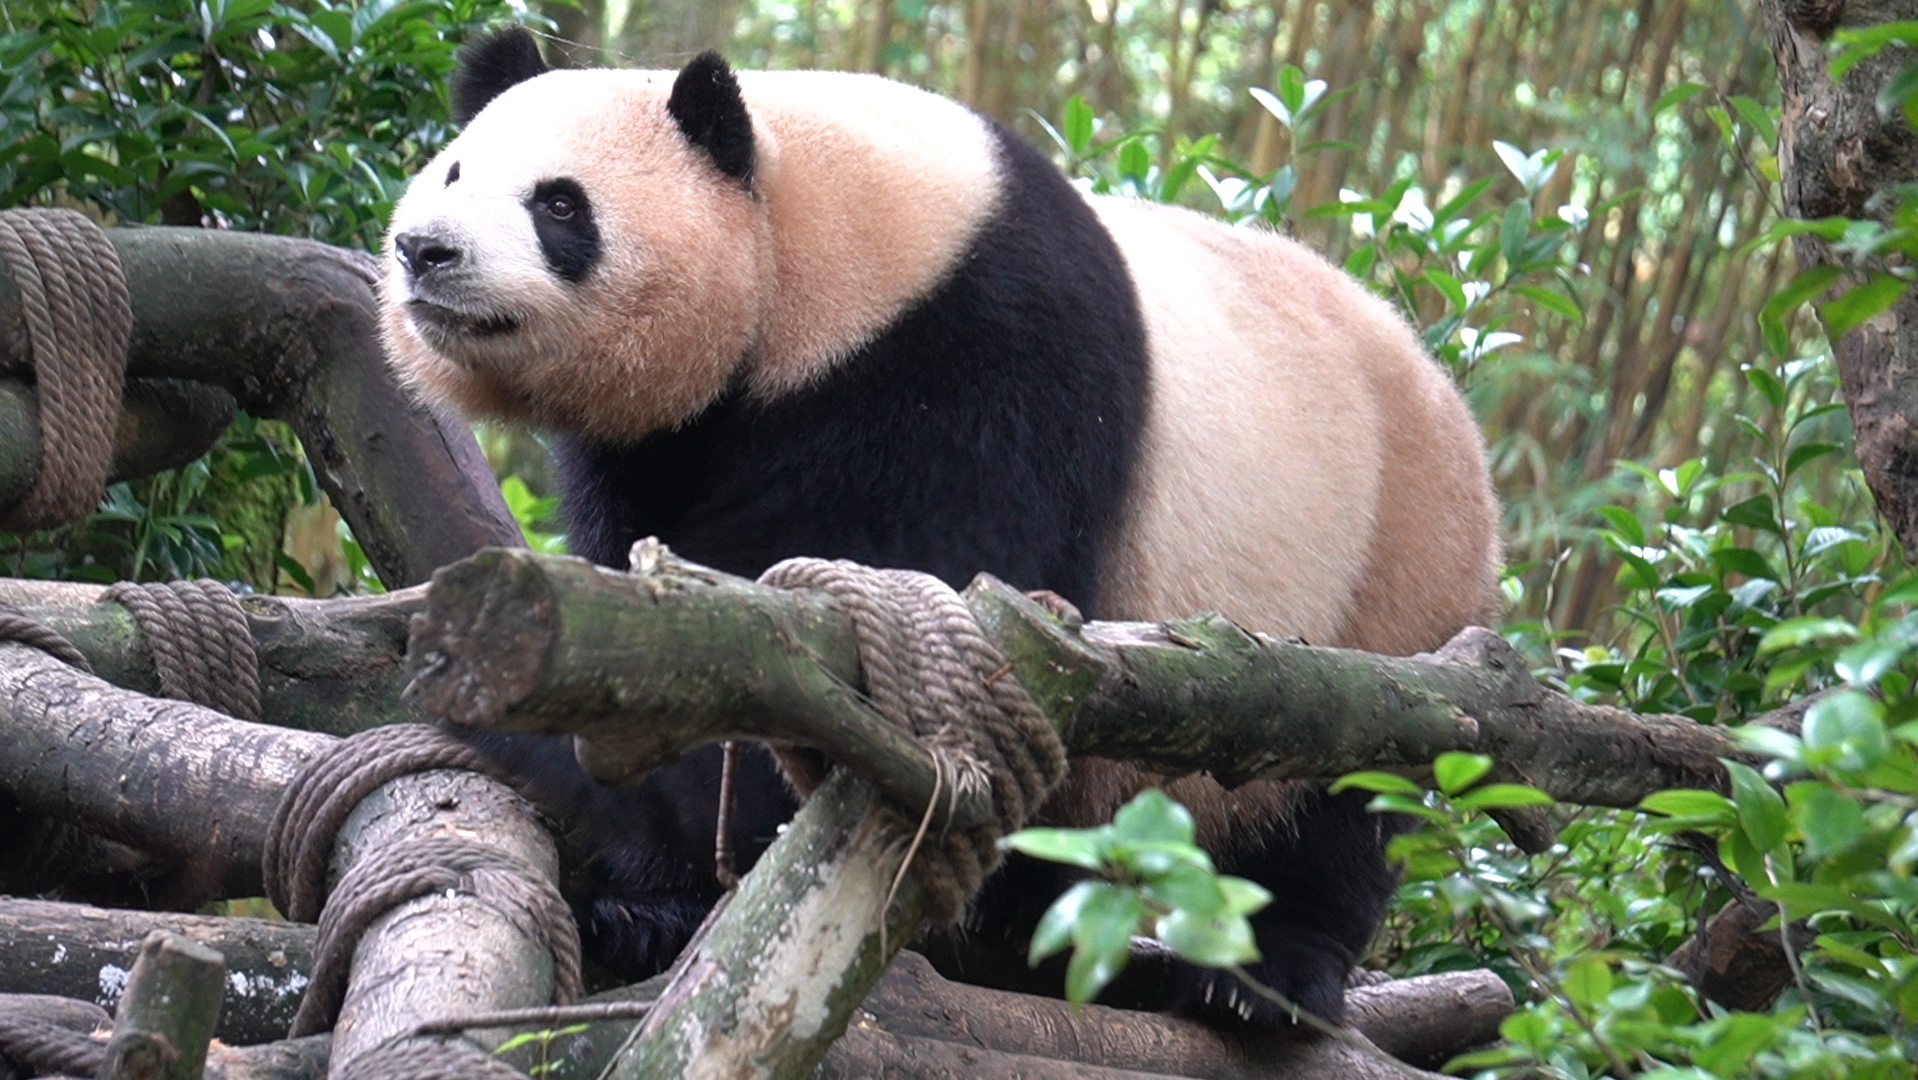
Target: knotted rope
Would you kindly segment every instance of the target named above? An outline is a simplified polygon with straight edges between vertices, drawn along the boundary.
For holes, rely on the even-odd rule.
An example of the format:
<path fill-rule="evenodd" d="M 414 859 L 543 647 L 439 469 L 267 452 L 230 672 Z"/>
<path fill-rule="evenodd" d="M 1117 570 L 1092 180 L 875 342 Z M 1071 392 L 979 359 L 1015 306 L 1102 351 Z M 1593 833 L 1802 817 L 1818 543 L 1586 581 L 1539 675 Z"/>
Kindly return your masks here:
<path fill-rule="evenodd" d="M 88 1035 L 46 1020 L 27 1017 L 0 1016 L 0 1072 L 8 1061 L 31 1070 L 30 1075 L 66 1074 L 90 1077 L 96 1075 L 105 1060 L 107 1044 Z"/>
<path fill-rule="evenodd" d="M 479 899 L 501 912 L 515 927 L 544 944 L 555 957 L 555 997 L 561 1004 L 574 1000 L 583 992 L 579 938 L 570 910 L 554 884 L 535 867 L 510 854 L 453 837 L 434 838 L 402 849 L 389 847 L 366 853 L 342 876 L 329 899 L 324 893 L 325 874 L 337 831 L 360 800 L 386 782 L 413 773 L 441 769 L 473 770 L 508 782 L 495 766 L 466 743 L 428 725 L 396 725 L 363 732 L 337 742 L 307 763 L 282 796 L 267 835 L 262 867 L 268 898 L 291 920 L 320 922 L 309 986 L 293 1023 L 292 1038 L 329 1029 L 343 999 L 354 948 L 363 932 L 385 912 L 416 897 L 453 891 Z"/>
<path fill-rule="evenodd" d="M 124 271 L 105 231 L 78 212 L 64 209 L 22 208 L 0 211 L 0 258 L 19 293 L 32 355 L 41 423 L 42 461 L 35 484 L 7 516 L 7 526 L 18 529 L 49 527 L 82 519 L 99 503 L 108 475 L 132 323 L 130 300 Z"/>
<path fill-rule="evenodd" d="M 122 604 L 133 614 L 151 652 L 164 697 L 194 702 L 243 720 L 260 720 L 260 688 L 257 655 L 246 615 L 232 591 L 214 580 L 143 584 L 121 581 L 108 589 L 102 599 Z"/>
<path fill-rule="evenodd" d="M 787 589 L 808 588 L 828 592 L 851 617 L 857 634 L 868 696 L 880 713 L 921 739 L 954 792 L 989 786 L 997 821 L 990 825 L 947 833 L 942 842 L 918 854 L 913 867 L 925 889 L 928 918 L 952 923 L 999 858 L 997 838 L 1023 826 L 1065 774 L 1066 757 L 1055 729 L 1015 677 L 1002 654 L 983 634 L 960 596 L 934 576 L 918 572 L 874 569 L 850 562 L 800 558 L 778 563 L 759 578 L 762 583 Z M 796 784 L 809 793 L 818 776 L 788 753 L 780 754 Z M 900 819 L 903 837 L 912 837 L 920 822 Z"/>

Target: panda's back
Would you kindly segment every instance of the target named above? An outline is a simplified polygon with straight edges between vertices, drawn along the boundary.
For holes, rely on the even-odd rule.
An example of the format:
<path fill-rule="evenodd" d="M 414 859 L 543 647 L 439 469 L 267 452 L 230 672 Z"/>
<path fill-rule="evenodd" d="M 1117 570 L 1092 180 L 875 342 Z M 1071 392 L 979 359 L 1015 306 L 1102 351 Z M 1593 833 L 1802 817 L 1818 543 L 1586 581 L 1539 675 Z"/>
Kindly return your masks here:
<path fill-rule="evenodd" d="M 1151 618 L 1199 610 L 1219 610 L 1252 628 L 1313 641 L 1404 653 L 1435 647 L 1464 625 L 1489 619 L 1495 599 L 1496 511 L 1475 423 L 1448 379 L 1395 310 L 1303 245 L 1261 228 L 1229 227 L 1189 211 L 1128 199 L 1090 199 L 1121 251 L 1137 288 L 1151 350 L 1150 393 L 1139 469 L 1099 603 L 1107 618 Z"/>

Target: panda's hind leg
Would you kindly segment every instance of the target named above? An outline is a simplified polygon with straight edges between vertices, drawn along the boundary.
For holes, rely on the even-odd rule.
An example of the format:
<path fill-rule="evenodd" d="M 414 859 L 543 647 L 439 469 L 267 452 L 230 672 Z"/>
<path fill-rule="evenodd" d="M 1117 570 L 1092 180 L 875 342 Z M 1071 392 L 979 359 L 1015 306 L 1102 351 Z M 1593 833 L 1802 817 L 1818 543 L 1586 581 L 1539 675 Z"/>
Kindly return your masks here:
<path fill-rule="evenodd" d="M 1299 798 L 1287 823 L 1278 827 L 1264 844 L 1248 845 L 1219 860 L 1219 872 L 1249 878 L 1272 892 L 1272 903 L 1250 917 L 1261 960 L 1246 966 L 1247 973 L 1298 1007 L 1336 1024 L 1342 1019 L 1345 979 L 1371 946 L 1399 876 L 1384 860 L 1385 844 L 1410 825 L 1402 815 L 1381 815 L 1366 810 L 1371 794 L 1354 790 L 1332 795 L 1319 788 Z M 1175 964 L 1165 973 L 1174 987 L 1175 1011 L 1214 1023 L 1243 1024 L 1269 1030 L 1293 1025 L 1286 1009 L 1249 989 L 1228 971 Z"/>

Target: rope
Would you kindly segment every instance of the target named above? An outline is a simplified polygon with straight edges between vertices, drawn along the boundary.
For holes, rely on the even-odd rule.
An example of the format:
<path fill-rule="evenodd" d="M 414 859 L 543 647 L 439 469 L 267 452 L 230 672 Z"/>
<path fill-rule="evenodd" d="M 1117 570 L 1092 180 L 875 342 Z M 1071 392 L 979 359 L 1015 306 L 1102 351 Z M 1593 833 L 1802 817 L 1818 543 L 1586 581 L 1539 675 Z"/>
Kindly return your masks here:
<path fill-rule="evenodd" d="M 56 659 L 89 674 L 93 673 L 90 663 L 84 654 L 68 639 L 55 630 L 11 605 L 0 604 L 0 640 L 13 641 L 39 649 Z"/>
<path fill-rule="evenodd" d="M 120 582 L 107 589 L 103 599 L 124 605 L 133 615 L 152 654 L 163 697 L 194 702 L 243 720 L 260 720 L 260 688 L 257 655 L 246 615 L 233 593 L 217 581 L 204 580 L 146 584 Z"/>
<path fill-rule="evenodd" d="M 19 207 L 0 213 L 0 259 L 19 293 L 30 344 L 41 416 L 42 462 L 33 486 L 7 516 L 7 526 L 18 529 L 47 527 L 81 520 L 99 504 L 108 474 L 133 317 L 124 271 L 105 231 L 75 210 Z"/>
<path fill-rule="evenodd" d="M 0 1016 L 0 1059 L 31 1069 L 30 1075 L 67 1074 L 78 1076 L 93 1076 L 97 1074 L 106 1057 L 106 1044 L 87 1035 L 48 1021 L 33 1018 Z"/>
<path fill-rule="evenodd" d="M 462 1039 L 403 1036 L 348 1061 L 342 1068 L 329 1072 L 329 1080 L 499 1080 L 526 1080 L 526 1074 L 497 1057 Z"/>
<path fill-rule="evenodd" d="M 363 732 L 339 741 L 307 763 L 282 796 L 267 835 L 262 867 L 268 898 L 291 920 L 320 922 L 308 989 L 294 1020 L 292 1038 L 328 1029 L 343 999 L 353 952 L 365 930 L 380 916 L 408 900 L 435 893 L 456 892 L 480 899 L 505 915 L 517 929 L 545 945 L 555 958 L 555 999 L 568 1004 L 583 992 L 578 932 L 568 906 L 554 884 L 535 867 L 518 857 L 454 837 L 433 838 L 402 849 L 385 848 L 362 855 L 339 881 L 330 898 L 325 896 L 325 874 L 337 831 L 360 800 L 384 783 L 405 775 L 439 769 L 463 769 L 505 779 L 492 764 L 469 745 L 428 725 L 396 725 Z"/>
<path fill-rule="evenodd" d="M 973 892 L 998 861 L 997 837 L 1024 825 L 1065 773 L 1066 759 L 1057 732 L 1014 676 L 1000 651 L 986 639 L 962 599 L 938 578 L 918 572 L 874 569 L 844 561 L 793 558 L 769 568 L 759 581 L 776 587 L 817 589 L 832 595 L 852 619 L 858 637 L 868 696 L 880 713 L 925 742 L 942 774 L 958 791 L 989 784 L 997 821 L 991 825 L 947 834 L 943 842 L 922 853 L 914 867 L 926 892 L 928 917 L 938 922 L 955 922 Z M 802 758 L 789 772 L 804 791 L 816 782 Z M 919 823 L 901 820 L 902 837 L 912 837 Z"/>

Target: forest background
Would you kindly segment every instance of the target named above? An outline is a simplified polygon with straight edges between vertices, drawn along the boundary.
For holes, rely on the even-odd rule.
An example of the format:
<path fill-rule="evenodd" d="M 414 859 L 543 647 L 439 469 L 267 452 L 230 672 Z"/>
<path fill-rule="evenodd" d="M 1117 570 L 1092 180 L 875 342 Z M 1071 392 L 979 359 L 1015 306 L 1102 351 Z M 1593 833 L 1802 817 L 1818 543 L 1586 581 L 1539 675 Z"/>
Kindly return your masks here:
<path fill-rule="evenodd" d="M 1730 723 L 1821 689 L 1847 686 L 1798 738 L 1767 743 L 1783 794 L 1750 769 L 1730 798 L 1667 799 L 1661 816 L 1577 811 L 1548 855 L 1524 858 L 1460 800 L 1486 770 L 1458 762 L 1433 794 L 1372 778 L 1384 801 L 1427 817 L 1429 828 L 1400 846 L 1409 871 L 1376 963 L 1402 974 L 1490 964 L 1528 1004 L 1507 1026 L 1508 1045 L 1456 1066 L 1514 1076 L 1911 1076 L 1917 1018 L 1918 790 L 1910 672 L 1915 589 L 1857 471 L 1823 327 L 1856 321 L 1884 296 L 1841 301 L 1814 320 L 1782 230 L 1776 154 L 1778 82 L 1762 13 L 1724 0 L 1595 0 L 1500 4 L 1477 0 L 718 0 L 605 0 L 530 8 L 499 0 L 0 0 L 0 205 L 78 205 L 107 223 L 162 223 L 289 233 L 377 252 L 384 219 L 410 173 L 449 137 L 444 86 L 456 43 L 489 22 L 528 21 L 568 63 L 668 67 L 715 46 L 741 67 L 873 70 L 960 98 L 1048 147 L 1085 183 L 1291 230 L 1400 305 L 1465 389 L 1485 430 L 1505 512 L 1507 633 L 1545 678 L 1579 697 Z M 263 591 L 331 593 L 379 587 L 282 426 L 243 416 L 203 462 L 113 489 L 90 521 L 52 533 L 0 538 L 1 573 L 96 580 L 212 576 Z M 1750 887 L 1819 933 L 1779 999 L 1739 1013 L 1705 1002 L 1660 961 L 1709 914 Z M 481 440 L 535 545 L 562 547 L 536 437 L 488 427 Z M 1682 827 L 1719 844 L 1670 844 Z"/>

